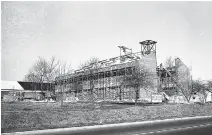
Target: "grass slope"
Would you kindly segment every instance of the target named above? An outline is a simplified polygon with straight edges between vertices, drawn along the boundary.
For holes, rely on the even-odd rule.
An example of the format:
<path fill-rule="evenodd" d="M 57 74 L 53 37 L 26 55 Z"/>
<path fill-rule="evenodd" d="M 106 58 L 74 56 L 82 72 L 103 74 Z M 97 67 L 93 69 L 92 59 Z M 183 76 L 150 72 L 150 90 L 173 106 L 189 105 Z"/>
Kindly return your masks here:
<path fill-rule="evenodd" d="M 180 117 L 199 116 L 212 115 L 212 104 L 206 104 L 202 105 L 196 104 L 165 104 L 154 106 L 141 106 L 113 104 L 105 103 L 101 106 L 100 104 L 82 103 L 66 103 L 61 107 L 59 103 L 29 103 L 22 102 L 17 103 L 1 103 L 1 124 L 2 132 L 13 132 L 33 130 L 45 129 L 70 127 L 92 125 L 113 123 L 130 122 L 150 120 L 172 118 Z"/>

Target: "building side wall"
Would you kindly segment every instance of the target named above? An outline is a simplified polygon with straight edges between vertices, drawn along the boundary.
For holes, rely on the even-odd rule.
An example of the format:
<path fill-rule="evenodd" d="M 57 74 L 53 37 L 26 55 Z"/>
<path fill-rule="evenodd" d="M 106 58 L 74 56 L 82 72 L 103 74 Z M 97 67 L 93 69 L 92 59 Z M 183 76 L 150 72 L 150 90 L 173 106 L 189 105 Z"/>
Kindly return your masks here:
<path fill-rule="evenodd" d="M 103 72 L 105 73 L 103 78 L 99 78 L 99 77 L 91 82 L 92 81 L 87 78 L 87 74 L 85 72 L 86 79 L 82 81 L 79 81 L 80 89 L 79 91 L 76 90 L 74 86 L 74 83 L 69 83 L 58 84 L 55 86 L 56 90 L 56 93 L 61 92 L 72 92 L 73 93 L 77 91 L 77 95 L 76 93 L 75 96 L 79 97 L 80 100 L 88 100 L 90 99 L 92 94 L 91 94 L 90 90 L 91 88 L 91 84 L 95 85 L 94 86 L 94 91 L 93 89 L 94 97 L 95 99 L 100 100 L 115 100 L 130 99 L 134 99 L 135 95 L 133 88 L 128 88 L 124 87 L 120 92 L 120 88 L 119 88 L 121 80 L 121 75 L 118 75 L 120 73 L 120 69 L 125 69 L 125 73 L 126 72 L 126 68 L 133 68 L 130 66 L 133 66 L 133 62 L 127 62 L 129 63 L 124 63 L 117 65 L 100 69 L 98 69 L 99 74 Z M 113 70 L 119 70 L 116 74 L 119 76 L 114 76 L 106 77 L 106 73 L 109 72 L 110 72 L 111 75 L 113 72 Z M 97 71 L 93 72 L 96 73 L 97 73 Z"/>
<path fill-rule="evenodd" d="M 191 94 L 191 87 L 192 81 L 191 74 L 189 69 L 180 59 L 176 59 L 175 62 L 175 64 L 177 68 L 177 80 L 180 85 L 184 88 L 185 94 L 188 98 Z M 182 95 L 183 94 L 181 89 L 179 87 L 178 90 L 179 95 Z"/>
<path fill-rule="evenodd" d="M 157 93 L 158 91 L 158 79 L 156 71 L 157 65 L 156 52 L 152 52 L 148 55 L 144 56 L 143 55 L 139 61 L 139 65 L 141 68 L 145 68 L 148 69 L 149 73 L 150 71 L 152 75 L 150 76 L 149 80 L 152 81 L 152 86 L 150 86 L 147 88 L 140 88 L 139 97 L 140 100 L 146 100 L 151 101 L 151 97 L 153 93 Z"/>

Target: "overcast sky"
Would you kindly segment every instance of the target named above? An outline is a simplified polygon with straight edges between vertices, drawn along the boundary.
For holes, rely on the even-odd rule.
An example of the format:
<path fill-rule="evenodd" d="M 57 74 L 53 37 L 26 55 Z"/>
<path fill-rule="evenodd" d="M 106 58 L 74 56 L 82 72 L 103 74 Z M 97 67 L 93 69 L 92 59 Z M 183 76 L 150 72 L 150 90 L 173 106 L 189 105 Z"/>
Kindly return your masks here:
<path fill-rule="evenodd" d="M 2 53 L 1 62 L 2 80 L 23 80 L 29 69 L 38 58 L 40 56 L 48 59 L 53 56 L 60 60 L 71 62 L 72 67 L 76 69 L 80 63 L 94 56 L 104 59 L 120 55 L 118 45 L 123 45 L 133 49 L 136 52 L 140 51 L 140 47 L 139 42 L 149 39 L 157 41 L 157 58 L 158 64 L 165 61 L 168 56 L 179 57 L 188 67 L 192 69 L 193 78 L 212 79 L 212 2 L 43 2 L 39 2 L 2 2 L 1 6 L 2 14 L 2 44 L 1 49 Z"/>

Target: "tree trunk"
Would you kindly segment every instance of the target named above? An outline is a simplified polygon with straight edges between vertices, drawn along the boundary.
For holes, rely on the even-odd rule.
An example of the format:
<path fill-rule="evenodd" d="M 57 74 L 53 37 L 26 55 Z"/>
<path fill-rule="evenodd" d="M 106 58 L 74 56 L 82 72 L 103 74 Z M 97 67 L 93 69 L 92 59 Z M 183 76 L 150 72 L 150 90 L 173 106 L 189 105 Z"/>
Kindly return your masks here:
<path fill-rule="evenodd" d="M 90 95 L 91 93 L 90 98 L 92 98 L 88 100 L 91 100 L 91 105 L 92 103 L 91 107 L 92 105 L 92 110 L 96 109 L 95 108 L 94 101 L 93 91 L 94 87 L 94 81 L 92 77 L 93 77 L 93 72 L 91 70 L 91 74 L 92 76 L 90 82 Z"/>
<path fill-rule="evenodd" d="M 140 88 L 136 87 L 136 91 L 135 100 L 135 105 L 137 105 L 138 97 L 138 93 L 139 89 Z"/>
<path fill-rule="evenodd" d="M 122 100 L 121 93 L 122 95 L 121 86 L 119 86 L 119 93 L 120 91 L 119 96 L 119 100 Z"/>
<path fill-rule="evenodd" d="M 62 89 L 61 94 L 61 106 L 63 106 L 63 85 L 62 87 L 61 91 Z"/>
<path fill-rule="evenodd" d="M 204 91 L 204 95 L 203 93 L 204 99 L 204 103 L 206 103 L 207 95 L 205 89 Z"/>

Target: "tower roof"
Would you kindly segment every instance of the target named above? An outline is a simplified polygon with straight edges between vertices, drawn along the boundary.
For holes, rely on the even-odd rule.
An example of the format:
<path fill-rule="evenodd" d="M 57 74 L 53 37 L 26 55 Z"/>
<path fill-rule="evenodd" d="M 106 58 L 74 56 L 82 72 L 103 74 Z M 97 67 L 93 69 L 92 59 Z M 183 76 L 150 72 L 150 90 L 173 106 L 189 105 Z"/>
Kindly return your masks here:
<path fill-rule="evenodd" d="M 149 45 L 156 44 L 158 42 L 150 40 L 146 40 L 146 41 L 139 42 L 140 44 L 145 45 Z"/>

